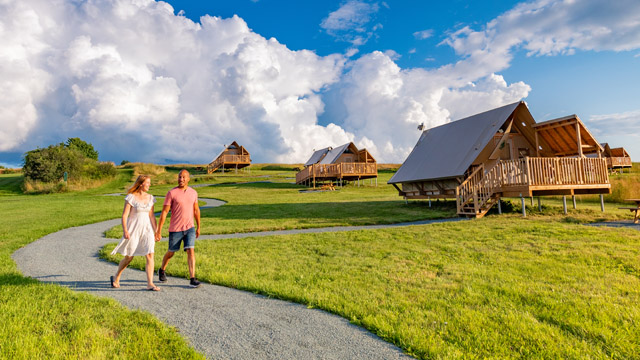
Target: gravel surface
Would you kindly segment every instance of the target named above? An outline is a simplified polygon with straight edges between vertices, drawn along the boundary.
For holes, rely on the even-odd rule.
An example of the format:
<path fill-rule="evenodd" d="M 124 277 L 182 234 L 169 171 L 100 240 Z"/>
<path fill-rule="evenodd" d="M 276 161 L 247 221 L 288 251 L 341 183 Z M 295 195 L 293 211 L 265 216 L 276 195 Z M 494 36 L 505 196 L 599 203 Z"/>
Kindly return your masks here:
<path fill-rule="evenodd" d="M 269 298 L 251 293 L 203 283 L 199 289 L 189 288 L 187 279 L 171 277 L 166 284 L 156 282 L 163 290 L 159 292 L 146 291 L 146 282 L 144 272 L 133 269 L 126 269 L 121 279 L 121 289 L 110 289 L 109 277 L 115 273 L 117 265 L 98 259 L 98 251 L 107 243 L 115 241 L 103 237 L 104 231 L 120 223 L 119 218 L 94 224 L 66 229 L 46 236 L 15 252 L 12 257 L 23 274 L 45 282 L 49 282 L 101 296 L 112 297 L 129 308 L 146 310 L 170 325 L 177 327 L 196 349 L 210 358 L 245 359 L 389 359 L 410 358 L 397 347 L 386 342 L 362 328 L 352 325 L 344 318 L 316 309 L 310 309 L 302 305 Z M 202 235 L 201 239 L 209 239 L 314 232 L 341 231 L 363 229 L 372 229 L 430 223 L 438 221 L 387 225 L 311 229 L 223 235 Z M 219 200 L 199 199 L 207 202 L 207 206 L 218 206 L 225 203 Z"/>

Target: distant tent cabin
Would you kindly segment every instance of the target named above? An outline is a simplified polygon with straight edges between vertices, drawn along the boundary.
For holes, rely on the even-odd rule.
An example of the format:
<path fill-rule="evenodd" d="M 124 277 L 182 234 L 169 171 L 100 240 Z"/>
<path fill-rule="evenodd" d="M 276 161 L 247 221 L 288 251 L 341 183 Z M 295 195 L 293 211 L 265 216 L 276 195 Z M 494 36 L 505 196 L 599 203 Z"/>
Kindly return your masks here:
<path fill-rule="evenodd" d="M 632 168 L 632 162 L 630 157 L 626 150 L 622 147 L 612 148 L 606 143 L 601 144 L 604 149 L 603 155 L 607 162 L 607 166 L 609 170 L 614 171 L 619 169 L 622 170 L 625 168 Z"/>
<path fill-rule="evenodd" d="M 308 161 L 304 164 L 304 168 L 296 174 L 296 184 L 306 184 L 315 187 L 316 182 L 323 182 L 327 181 L 334 182 L 352 181 L 356 180 L 376 178 L 377 185 L 377 162 L 365 148 L 360 150 L 351 142 L 335 148 L 329 147 L 315 151 Z"/>
<path fill-rule="evenodd" d="M 221 168 L 224 173 L 224 169 L 239 169 L 250 166 L 251 162 L 250 154 L 244 147 L 239 145 L 235 140 L 230 145 L 226 146 L 222 151 L 207 167 L 207 173 L 212 173 Z"/>
<path fill-rule="evenodd" d="M 399 195 L 409 199 L 444 198 L 456 199 L 458 215 L 481 217 L 502 197 L 521 197 L 553 195 L 606 194 L 611 192 L 606 160 L 600 156 L 604 150 L 576 115 L 556 119 L 540 123 L 535 122 L 526 104 L 521 101 L 436 127 L 424 131 L 409 156 L 389 181 L 399 191 Z M 595 154 L 596 158 L 587 158 L 585 154 Z"/>

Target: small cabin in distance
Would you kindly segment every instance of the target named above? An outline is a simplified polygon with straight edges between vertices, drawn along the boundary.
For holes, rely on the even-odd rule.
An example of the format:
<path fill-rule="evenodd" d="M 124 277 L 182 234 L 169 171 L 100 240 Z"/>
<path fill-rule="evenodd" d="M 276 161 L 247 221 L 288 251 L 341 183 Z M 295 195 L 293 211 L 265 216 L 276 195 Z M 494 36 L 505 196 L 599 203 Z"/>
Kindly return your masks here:
<path fill-rule="evenodd" d="M 222 151 L 207 167 L 207 173 L 211 174 L 212 173 L 219 169 L 236 169 L 236 171 L 239 169 L 250 166 L 251 162 L 250 154 L 244 147 L 239 145 L 235 140 L 230 145 L 226 146 Z"/>
<path fill-rule="evenodd" d="M 444 198 L 456 199 L 458 215 L 481 217 L 502 197 L 522 197 L 554 195 L 607 194 L 611 192 L 606 162 L 602 155 L 603 149 L 577 116 L 573 115 L 539 123 L 535 122 L 525 103 L 521 101 L 433 128 L 424 131 L 409 156 L 389 181 L 399 191 L 399 195 L 409 199 Z M 595 158 L 587 158 L 586 154 L 594 154 Z"/>
<path fill-rule="evenodd" d="M 627 151 L 622 147 L 614 148 L 610 148 L 607 142 L 600 145 L 602 145 L 604 149 L 603 155 L 607 162 L 607 166 L 610 171 L 622 170 L 626 168 L 632 168 L 632 161 Z"/>
<path fill-rule="evenodd" d="M 366 149 L 359 149 L 351 142 L 335 148 L 329 147 L 315 151 L 305 164 L 303 169 L 296 174 L 296 184 L 306 184 L 315 187 L 316 182 L 338 182 L 359 180 L 377 178 L 377 162 Z"/>

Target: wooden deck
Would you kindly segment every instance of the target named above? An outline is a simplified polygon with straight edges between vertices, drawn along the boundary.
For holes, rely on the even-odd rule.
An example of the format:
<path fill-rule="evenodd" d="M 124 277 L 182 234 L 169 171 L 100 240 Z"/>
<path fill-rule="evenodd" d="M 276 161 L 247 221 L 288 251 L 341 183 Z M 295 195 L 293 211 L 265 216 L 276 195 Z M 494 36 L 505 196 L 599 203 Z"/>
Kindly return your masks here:
<path fill-rule="evenodd" d="M 296 184 L 303 184 L 308 181 L 316 182 L 315 181 L 339 180 L 341 179 L 350 181 L 354 180 L 374 178 L 377 177 L 377 163 L 340 163 L 336 164 L 314 164 L 305 168 L 296 174 Z"/>
<path fill-rule="evenodd" d="M 486 170 L 482 165 L 475 169 L 456 189 L 456 196 L 459 214 L 466 215 L 483 216 L 501 196 L 509 197 L 553 195 L 603 194 L 611 191 L 606 160 L 602 158 L 554 158 L 527 157 L 517 160 L 505 160 L 499 161 L 490 169 Z"/>
<path fill-rule="evenodd" d="M 606 158 L 607 163 L 607 167 L 610 169 L 619 168 L 628 168 L 632 167 L 632 162 L 630 157 L 610 157 Z"/>
<path fill-rule="evenodd" d="M 251 164 L 250 155 L 221 155 L 208 165 L 207 170 L 208 173 L 212 173 L 218 169 L 240 169 L 248 166 Z"/>

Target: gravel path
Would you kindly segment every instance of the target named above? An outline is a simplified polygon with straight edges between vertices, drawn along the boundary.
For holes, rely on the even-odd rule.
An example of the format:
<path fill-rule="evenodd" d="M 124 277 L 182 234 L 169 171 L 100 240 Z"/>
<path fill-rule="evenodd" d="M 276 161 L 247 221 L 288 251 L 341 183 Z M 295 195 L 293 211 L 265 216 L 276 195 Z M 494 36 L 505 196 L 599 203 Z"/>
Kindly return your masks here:
<path fill-rule="evenodd" d="M 54 283 L 80 291 L 113 298 L 129 308 L 140 309 L 150 312 L 166 323 L 178 328 L 197 350 L 203 352 L 208 358 L 247 359 L 392 359 L 410 358 L 398 348 L 384 341 L 362 328 L 352 325 L 344 318 L 319 310 L 234 289 L 207 284 L 198 289 L 189 289 L 187 279 L 170 277 L 167 284 L 155 283 L 163 288 L 161 292 L 145 291 L 146 283 L 144 272 L 133 269 L 126 269 L 121 280 L 121 289 L 110 289 L 109 276 L 115 273 L 116 265 L 99 259 L 98 252 L 106 243 L 115 241 L 103 237 L 102 232 L 120 223 L 119 218 L 94 224 L 66 229 L 46 236 L 14 252 L 13 258 L 22 273 L 41 281 Z M 400 224 L 280 231 L 258 233 L 200 236 L 201 239 L 213 239 L 281 234 L 371 229 L 431 223 L 439 221 Z M 207 206 L 218 206 L 225 203 L 218 200 L 200 199 L 207 202 Z"/>

